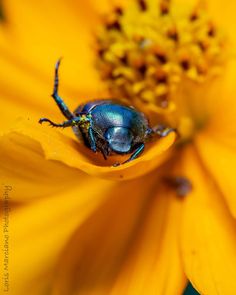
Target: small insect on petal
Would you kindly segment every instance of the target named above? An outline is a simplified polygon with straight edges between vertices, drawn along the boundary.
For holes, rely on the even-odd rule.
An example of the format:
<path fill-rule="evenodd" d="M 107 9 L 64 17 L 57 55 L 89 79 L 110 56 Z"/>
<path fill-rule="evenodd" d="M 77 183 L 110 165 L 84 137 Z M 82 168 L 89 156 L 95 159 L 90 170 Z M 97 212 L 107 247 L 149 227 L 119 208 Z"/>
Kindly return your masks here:
<path fill-rule="evenodd" d="M 190 180 L 185 177 L 181 176 L 167 176 L 169 177 L 165 177 L 164 180 L 168 187 L 169 187 L 175 191 L 177 195 L 181 197 L 185 197 L 187 195 L 191 192 L 193 187 L 192 186 L 192 182 L 191 184 Z"/>

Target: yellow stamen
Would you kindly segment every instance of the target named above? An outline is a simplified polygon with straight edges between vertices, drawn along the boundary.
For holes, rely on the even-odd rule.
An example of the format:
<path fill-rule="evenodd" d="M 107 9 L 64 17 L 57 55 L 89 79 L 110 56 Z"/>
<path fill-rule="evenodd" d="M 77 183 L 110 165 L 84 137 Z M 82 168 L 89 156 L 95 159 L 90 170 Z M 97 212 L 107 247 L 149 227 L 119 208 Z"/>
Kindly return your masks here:
<path fill-rule="evenodd" d="M 204 8 L 199 5 L 194 7 L 183 6 L 169 0 L 137 0 L 131 2 L 127 7 L 115 9 L 113 13 L 106 17 L 97 38 L 98 52 L 97 66 L 102 78 L 108 84 L 112 97 L 129 99 L 135 106 L 141 102 L 146 104 L 151 109 L 155 108 L 169 111 L 179 100 L 174 97 L 180 93 L 179 88 L 183 89 L 183 83 L 190 81 L 196 87 L 209 82 L 220 73 L 225 61 L 224 47 L 225 41 L 218 29 L 210 20 Z M 177 112 L 180 106 L 176 105 Z"/>

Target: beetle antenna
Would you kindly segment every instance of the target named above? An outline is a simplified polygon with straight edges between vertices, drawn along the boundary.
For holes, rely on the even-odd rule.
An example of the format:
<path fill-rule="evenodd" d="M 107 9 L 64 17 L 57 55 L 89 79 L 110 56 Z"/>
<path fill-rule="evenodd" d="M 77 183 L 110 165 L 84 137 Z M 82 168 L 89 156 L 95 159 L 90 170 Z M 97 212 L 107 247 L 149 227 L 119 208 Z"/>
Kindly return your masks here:
<path fill-rule="evenodd" d="M 41 118 L 39 121 L 40 125 L 41 124 L 44 122 L 48 122 L 51 126 L 56 127 L 61 127 L 63 128 L 68 127 L 72 127 L 78 125 L 82 123 L 87 122 L 87 118 L 77 117 L 72 119 L 62 122 L 64 123 L 58 123 L 60 124 L 52 122 L 50 119 L 45 118 Z"/>
<path fill-rule="evenodd" d="M 49 119 L 45 118 L 41 118 L 39 121 L 40 125 L 41 124 L 44 122 L 48 122 L 51 126 L 55 127 L 59 127 L 63 128 L 70 127 L 74 126 L 80 122 L 80 119 L 78 118 L 65 121 L 63 123 L 59 123 L 59 124 L 53 122 Z"/>

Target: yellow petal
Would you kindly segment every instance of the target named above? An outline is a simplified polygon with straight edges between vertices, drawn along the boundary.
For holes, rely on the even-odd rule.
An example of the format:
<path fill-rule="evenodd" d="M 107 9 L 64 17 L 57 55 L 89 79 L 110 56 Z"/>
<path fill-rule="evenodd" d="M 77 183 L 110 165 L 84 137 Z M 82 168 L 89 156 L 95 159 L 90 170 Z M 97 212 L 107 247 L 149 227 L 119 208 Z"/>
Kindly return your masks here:
<path fill-rule="evenodd" d="M 53 85 L 54 66 L 56 61 L 60 56 L 64 55 L 63 65 L 60 71 L 60 93 L 72 111 L 82 101 L 90 100 L 96 97 L 103 97 L 103 87 L 98 79 L 93 66 L 94 60 L 94 54 L 92 46 L 92 42 L 93 36 L 92 31 L 98 22 L 98 14 L 90 1 L 85 2 L 87 3 L 71 1 L 68 6 L 68 1 L 54 1 L 49 3 L 45 2 L 39 3 L 28 1 L 9 0 L 11 1 L 4 1 L 3 5 L 6 22 L 0 23 L 0 65 L 1 69 L 0 76 L 1 108 L 3 111 L 0 129 L 7 129 L 11 122 L 20 117 L 32 116 L 35 114 L 44 114 L 48 116 L 52 113 L 59 114 L 53 101 L 50 97 Z"/>
<path fill-rule="evenodd" d="M 218 26 L 221 27 L 230 38 L 230 42 L 235 46 L 236 45 L 235 28 L 236 23 L 235 16 L 236 5 L 235 1 L 228 0 L 224 1 L 220 0 L 207 0 L 206 2 L 209 12 L 209 13 L 215 20 Z"/>
<path fill-rule="evenodd" d="M 58 266 L 53 294 L 61 295 L 86 294 L 124 294 L 129 295 L 150 294 L 182 294 L 185 281 L 179 255 L 177 238 L 181 213 L 181 203 L 167 195 L 155 194 L 161 188 L 157 186 L 155 177 L 146 177 L 141 180 L 123 182 L 113 189 L 113 198 L 107 199 L 106 203 L 81 226 L 68 244 L 61 256 L 61 260 Z"/>
<path fill-rule="evenodd" d="M 8 269 L 4 271 L 2 266 L 0 272 L 9 273 L 10 281 L 9 294 L 14 295 L 21 295 L 28 294 L 41 295 L 46 294 L 50 291 L 54 276 L 55 267 L 61 254 L 61 252 L 76 229 L 104 200 L 107 196 L 107 192 L 112 190 L 113 183 L 105 183 L 105 181 L 95 180 L 90 177 L 90 181 L 82 182 L 77 178 L 77 185 L 75 185 L 48 198 L 41 199 L 18 208 L 14 210 L 10 206 L 9 226 L 7 234 L 9 235 L 9 260 L 7 261 Z M 6 236 L 1 235 L 1 246 L 5 245 Z M 1 262 L 5 256 L 1 250 Z M 4 273 L 1 273 L 1 278 L 3 278 Z M 39 183 L 37 189 L 41 189 Z M 11 191 L 8 196 L 11 197 Z"/>
<path fill-rule="evenodd" d="M 166 137 L 151 143 L 147 149 L 139 158 L 126 164 L 116 167 L 111 167 L 111 162 L 106 162 L 100 153 L 94 155 L 89 149 L 85 147 L 83 143 L 75 139 L 71 130 L 67 130 L 68 135 L 63 131 L 58 131 L 49 127 L 44 125 L 40 125 L 36 122 L 29 122 L 22 121 L 13 129 L 19 133 L 28 136 L 40 143 L 45 153 L 46 158 L 48 159 L 61 161 L 71 167 L 77 168 L 91 175 L 117 180 L 125 180 L 135 178 L 148 173 L 165 161 L 169 155 L 168 149 L 171 147 L 175 140 L 175 136 L 174 132 L 171 133 Z M 114 163 L 116 161 L 110 157 L 111 161 Z M 124 157 L 119 157 L 119 160 L 124 159 Z"/>
<path fill-rule="evenodd" d="M 211 132 L 206 133 L 199 134 L 196 141 L 199 153 L 203 161 L 207 168 L 219 187 L 220 190 L 223 194 L 226 199 L 232 213 L 236 218 L 236 198 L 235 200 L 236 192 L 235 174 L 236 172 L 236 146 L 234 147 L 227 145 L 223 142 L 221 142 L 221 137 L 213 137 Z"/>
<path fill-rule="evenodd" d="M 27 118 L 46 113 L 52 114 L 53 109 L 55 114 L 58 114 L 55 104 L 50 97 L 50 94 L 52 90 L 52 85 L 50 86 L 40 76 L 34 75 L 34 71 L 29 69 L 25 66 L 16 65 L 12 59 L 5 56 L 1 55 L 0 60 L 1 73 L 0 74 L 0 84 L 1 98 L 0 102 L 1 110 L 1 120 L 0 127 L 2 131 L 12 125 L 14 121 L 20 118 Z"/>
<path fill-rule="evenodd" d="M 179 252 L 179 232 L 182 210 L 181 201 L 163 192 L 163 194 L 158 193 L 150 203 L 150 207 L 145 219 L 137 232 L 137 236 L 130 248 L 127 258 L 121 268 L 111 293 L 113 295 L 125 294 L 136 295 L 149 294 L 147 295 L 156 294 L 182 294 L 186 283 L 186 279 L 183 270 L 182 263 Z"/>
<path fill-rule="evenodd" d="M 93 40 L 93 31 L 98 23 L 98 16 L 89 1 L 84 2 L 82 1 L 58 1 L 54 0 L 49 2 L 45 1 L 38 2 L 26 0 L 21 1 L 17 0 L 11 0 L 7 1 L 3 1 L 4 12 L 8 21 L 5 27 L 8 39 L 12 46 L 12 53 L 20 58 L 22 62 L 33 65 L 41 73 L 45 74 L 52 73 L 51 67 L 60 56 L 65 57 L 64 68 L 64 74 L 63 76 L 64 84 L 70 86 L 72 89 L 98 87 L 99 81 L 93 66 L 93 49 L 91 45 Z"/>
<path fill-rule="evenodd" d="M 95 0 L 91 0 L 88 2 L 92 3 L 90 5 L 95 9 L 98 15 L 100 15 L 100 16 L 105 14 L 106 13 L 110 12 L 113 7 L 115 7 L 115 3 L 118 2 L 122 2 L 118 0 L 113 1 L 105 0 L 103 0 L 99 1 L 99 2 Z"/>
<path fill-rule="evenodd" d="M 5 131 L 17 121 L 21 118 L 30 118 L 36 122 L 41 117 L 54 117 L 54 119 L 59 121 L 64 119 L 50 94 L 52 93 L 54 72 L 54 61 L 51 65 L 46 76 L 38 71 L 35 67 L 30 65 L 4 50 L 2 52 L 0 44 L 0 65 L 1 69 L 0 76 L 0 90 L 1 94 L 0 105 L 1 115 L 0 130 Z M 78 105 L 96 97 L 104 97 L 94 85 L 89 89 L 81 89 L 75 93 L 67 87 L 64 87 L 63 79 L 60 79 L 60 94 L 72 112 Z"/>
<path fill-rule="evenodd" d="M 53 87 L 55 60 L 49 65 L 45 74 L 36 69 L 38 64 L 36 61 L 33 65 L 29 65 L 29 61 L 24 61 L 13 53 L 11 53 L 6 49 L 1 48 L 1 43 L 0 45 L 0 65 L 1 69 L 0 76 L 0 87 L 1 97 L 0 104 L 2 112 L 0 128 L 3 129 L 3 128 L 7 129 L 14 121 L 20 117 L 24 118 L 36 115 L 39 117 L 44 116 L 53 116 L 59 120 L 62 120 L 63 118 L 51 95 Z M 76 91 L 71 88 L 66 86 L 65 81 L 66 74 L 64 71 L 64 67 L 67 63 L 64 59 L 60 71 L 60 82 L 59 93 L 72 112 L 80 103 L 99 97 L 107 97 L 103 91 L 99 90 L 98 84 L 91 84 L 88 89 L 84 85 L 76 83 L 74 84 Z M 10 47 L 14 47 L 12 43 Z"/>
<path fill-rule="evenodd" d="M 214 100 L 212 107 L 215 111 L 212 115 L 212 117 L 205 129 L 200 134 L 196 136 L 196 143 L 200 154 L 207 168 L 212 175 L 226 199 L 232 213 L 236 216 L 236 203 L 235 199 L 236 191 L 235 175 L 236 171 L 236 126 L 235 122 L 236 114 L 236 106 L 235 93 L 236 89 L 235 84 L 236 62 L 231 62 L 227 70 L 221 91 L 215 98 L 216 108 L 214 105 Z"/>
<path fill-rule="evenodd" d="M 236 138 L 236 125 L 234 124 L 236 113 L 236 101 L 235 97 L 236 87 L 235 81 L 236 69 L 236 60 L 231 60 L 228 64 L 225 73 L 223 78 L 222 76 L 222 84 L 219 92 L 215 95 L 215 99 L 212 102 L 212 108 L 213 110 L 212 115 L 207 125 L 207 129 L 214 137 L 218 137 L 222 141 L 231 146 L 236 147 L 235 136 Z"/>
<path fill-rule="evenodd" d="M 196 289 L 202 294 L 208 294 L 212 295 L 217 294 L 235 294 L 236 286 L 235 278 L 236 274 L 236 224 L 229 211 L 222 197 L 210 176 L 201 165 L 196 152 L 190 149 L 184 154 L 182 166 L 184 175 L 190 179 L 193 185 L 193 190 L 186 198 L 183 218 L 182 245 L 183 257 L 186 274 Z"/>
<path fill-rule="evenodd" d="M 11 196 L 11 200 L 15 202 L 25 202 L 32 199 L 42 197 L 44 198 L 65 191 L 72 189 L 70 188 L 80 183 L 88 182 L 88 176 L 78 170 L 69 167 L 60 162 L 46 160 L 40 144 L 28 137 L 13 133 L 12 133 L 7 136 L 2 136 L 0 139 L 0 155 L 1 160 L 0 171 L 2 181 L 4 185 L 8 185 L 12 187 Z"/>

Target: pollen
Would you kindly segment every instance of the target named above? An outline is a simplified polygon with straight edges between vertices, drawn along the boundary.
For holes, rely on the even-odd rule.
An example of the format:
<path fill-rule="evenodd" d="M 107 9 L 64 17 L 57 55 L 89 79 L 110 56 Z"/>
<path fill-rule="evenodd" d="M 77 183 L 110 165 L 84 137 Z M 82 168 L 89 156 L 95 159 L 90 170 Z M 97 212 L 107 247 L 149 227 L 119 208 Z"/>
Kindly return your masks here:
<path fill-rule="evenodd" d="M 84 114 L 82 116 L 81 114 L 80 126 L 85 129 L 88 129 L 90 126 L 90 122 L 89 118 L 91 118 L 90 114 L 89 116 L 88 116 Z"/>
<path fill-rule="evenodd" d="M 126 6 L 117 8 L 103 19 L 103 23 L 97 35 L 97 53 L 96 66 L 102 78 L 107 84 L 112 95 L 117 98 L 127 98 L 135 104 L 137 101 L 156 106 L 161 109 L 169 109 L 173 100 L 172 98 L 187 81 L 192 81 L 197 86 L 219 75 L 225 62 L 225 56 L 224 52 L 225 42 L 224 35 L 210 19 L 205 8 L 199 4 L 197 6 L 179 5 L 175 1 L 167 0 L 135 0 L 130 2 Z"/>

